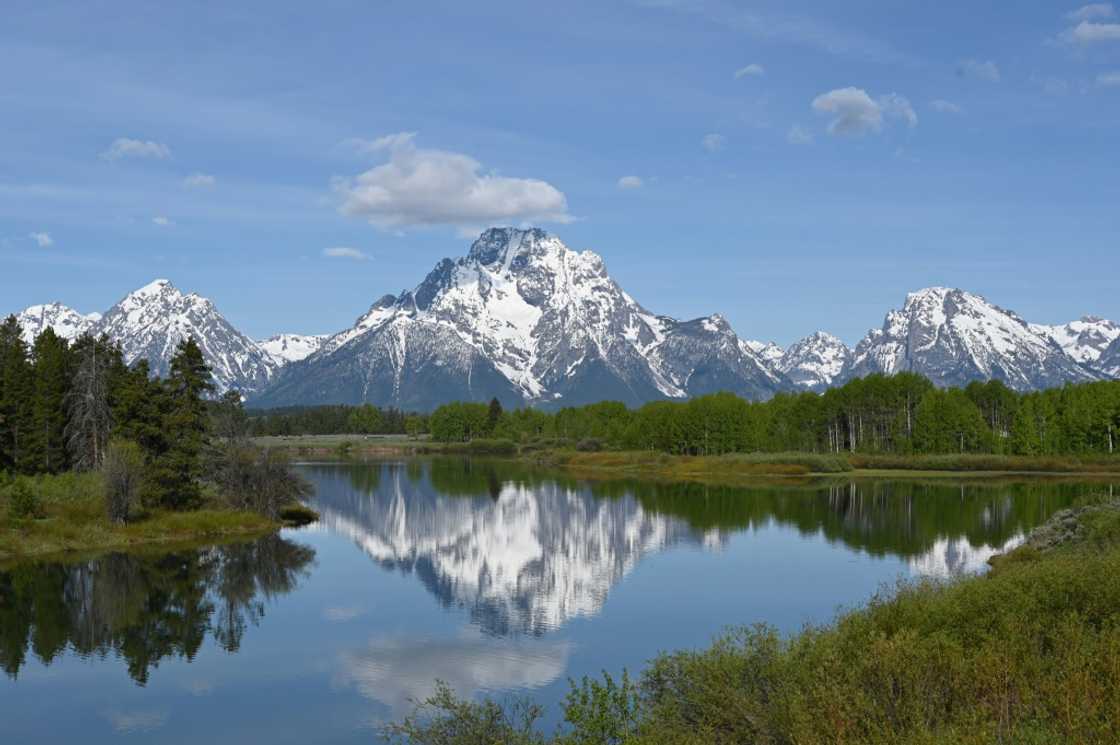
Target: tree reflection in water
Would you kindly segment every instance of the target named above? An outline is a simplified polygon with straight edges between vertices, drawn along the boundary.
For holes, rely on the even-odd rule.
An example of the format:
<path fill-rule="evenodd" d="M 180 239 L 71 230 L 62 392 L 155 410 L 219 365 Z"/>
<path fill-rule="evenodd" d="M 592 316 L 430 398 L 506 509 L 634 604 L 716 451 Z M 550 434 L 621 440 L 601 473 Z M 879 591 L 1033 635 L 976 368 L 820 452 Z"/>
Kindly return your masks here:
<path fill-rule="evenodd" d="M 314 562 L 314 550 L 274 535 L 255 541 L 156 555 L 114 554 L 75 563 L 25 563 L 0 572 L 0 667 L 15 679 L 31 653 L 47 666 L 69 649 L 82 657 L 116 655 L 125 661 L 130 675 L 140 686 L 147 683 L 151 670 L 167 657 L 193 659 L 209 634 L 222 649 L 236 653 L 247 629 L 260 623 L 269 599 L 292 592 Z"/>

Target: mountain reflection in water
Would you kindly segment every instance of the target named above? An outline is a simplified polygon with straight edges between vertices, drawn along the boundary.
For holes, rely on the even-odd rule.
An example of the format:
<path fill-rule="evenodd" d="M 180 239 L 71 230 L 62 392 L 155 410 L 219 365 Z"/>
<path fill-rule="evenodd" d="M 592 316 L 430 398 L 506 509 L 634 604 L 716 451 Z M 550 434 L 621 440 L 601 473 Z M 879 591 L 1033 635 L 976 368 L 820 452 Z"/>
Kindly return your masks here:
<path fill-rule="evenodd" d="M 541 634 L 560 627 L 572 618 L 596 616 L 611 589 L 650 554 L 678 545 L 719 551 L 734 534 L 775 525 L 795 528 L 802 536 L 817 536 L 873 556 L 903 558 L 915 574 L 943 576 L 982 570 L 989 556 L 1016 544 L 1026 532 L 1091 487 L 1082 484 L 882 481 L 818 484 L 793 483 L 744 488 L 627 480 L 588 482 L 540 472 L 512 463 L 453 459 L 392 463 L 304 466 L 304 472 L 317 486 L 315 505 L 326 529 L 349 537 L 380 566 L 415 575 L 443 606 L 464 608 L 485 634 Z"/>

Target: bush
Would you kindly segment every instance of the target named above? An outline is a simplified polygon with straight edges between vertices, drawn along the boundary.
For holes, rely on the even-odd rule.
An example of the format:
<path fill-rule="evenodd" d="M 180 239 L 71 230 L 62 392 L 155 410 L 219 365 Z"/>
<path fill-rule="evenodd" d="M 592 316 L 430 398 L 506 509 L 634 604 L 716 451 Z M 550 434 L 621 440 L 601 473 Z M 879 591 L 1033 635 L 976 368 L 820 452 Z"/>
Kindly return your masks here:
<path fill-rule="evenodd" d="M 111 523 L 122 524 L 127 522 L 138 499 L 145 468 L 143 454 L 139 446 L 134 442 L 116 439 L 110 442 L 105 454 L 102 468 L 105 484 L 105 496 L 107 515 Z"/>
<path fill-rule="evenodd" d="M 598 452 L 604 449 L 602 441 L 596 438 L 586 438 L 578 441 L 575 448 L 577 451 L 586 452 Z"/>
<path fill-rule="evenodd" d="M 8 489 L 11 516 L 18 519 L 27 519 L 37 517 L 40 513 L 40 501 L 38 496 L 25 479 L 16 479 Z"/>
<path fill-rule="evenodd" d="M 215 482 L 225 502 L 236 509 L 253 511 L 273 520 L 279 519 L 282 507 L 310 495 L 311 487 L 304 479 L 290 470 L 288 458 L 282 450 L 268 448 L 259 448 L 243 445 L 230 445 L 220 454 L 216 465 Z"/>
<path fill-rule="evenodd" d="M 517 446 L 512 440 L 506 439 L 477 439 L 469 442 L 466 447 L 466 452 L 475 455 L 489 455 L 504 456 L 515 455 L 517 452 Z"/>

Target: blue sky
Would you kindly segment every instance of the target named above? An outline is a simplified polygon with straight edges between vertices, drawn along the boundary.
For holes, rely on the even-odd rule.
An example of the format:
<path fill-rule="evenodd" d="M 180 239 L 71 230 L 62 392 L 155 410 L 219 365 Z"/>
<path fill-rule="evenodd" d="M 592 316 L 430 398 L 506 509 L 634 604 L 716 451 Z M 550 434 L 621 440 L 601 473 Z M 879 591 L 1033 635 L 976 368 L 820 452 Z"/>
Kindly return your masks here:
<path fill-rule="evenodd" d="M 380 295 L 416 285 L 439 258 L 464 254 L 470 231 L 491 224 L 540 224 L 576 248 L 597 250 L 621 285 L 651 310 L 687 318 L 720 311 L 743 336 L 788 342 L 821 328 L 853 343 L 911 290 L 935 284 L 964 287 L 1037 322 L 1064 322 L 1087 312 L 1119 318 L 1120 5 L 1053 2 L 735 2 L 716 0 L 517 2 L 64 2 L 5 0 L 0 42 L 0 310 L 58 299 L 83 311 L 100 310 L 156 276 L 211 297 L 236 326 L 257 337 L 281 331 L 326 332 L 345 328 Z"/>

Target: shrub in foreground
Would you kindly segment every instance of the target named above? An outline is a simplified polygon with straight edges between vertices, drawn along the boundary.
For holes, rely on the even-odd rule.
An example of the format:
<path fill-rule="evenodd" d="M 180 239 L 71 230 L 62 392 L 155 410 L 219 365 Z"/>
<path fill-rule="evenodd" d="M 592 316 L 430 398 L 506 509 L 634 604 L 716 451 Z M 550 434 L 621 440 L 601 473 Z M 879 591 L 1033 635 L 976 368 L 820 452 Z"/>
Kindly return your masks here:
<path fill-rule="evenodd" d="M 108 519 L 113 523 L 122 524 L 129 520 L 134 506 L 137 502 L 144 474 L 144 456 L 139 446 L 133 442 L 119 439 L 111 441 L 105 453 L 102 468 L 105 485 L 105 500 Z"/>
<path fill-rule="evenodd" d="M 840 743 L 882 745 L 897 743 L 984 745 L 991 743 L 1120 743 L 1120 581 L 1120 509 L 1084 512 L 1085 526 L 1077 542 L 1043 553 L 1031 546 L 997 563 L 989 575 L 948 582 L 910 582 L 825 626 L 811 627 L 788 638 L 765 626 L 730 631 L 705 650 L 661 655 L 643 673 L 635 696 L 620 695 L 608 677 L 598 690 L 574 687 L 564 711 L 566 723 L 552 739 L 502 739 L 500 730 L 487 730 L 481 740 L 461 737 L 452 724 L 460 711 L 495 713 L 492 704 L 468 704 L 447 696 L 427 701 L 437 714 L 425 720 L 412 718 L 409 731 L 394 730 L 420 743 L 515 742 L 723 745 L 759 743 L 778 745 Z M 435 739 L 425 723 L 439 723 L 441 737 Z"/>

